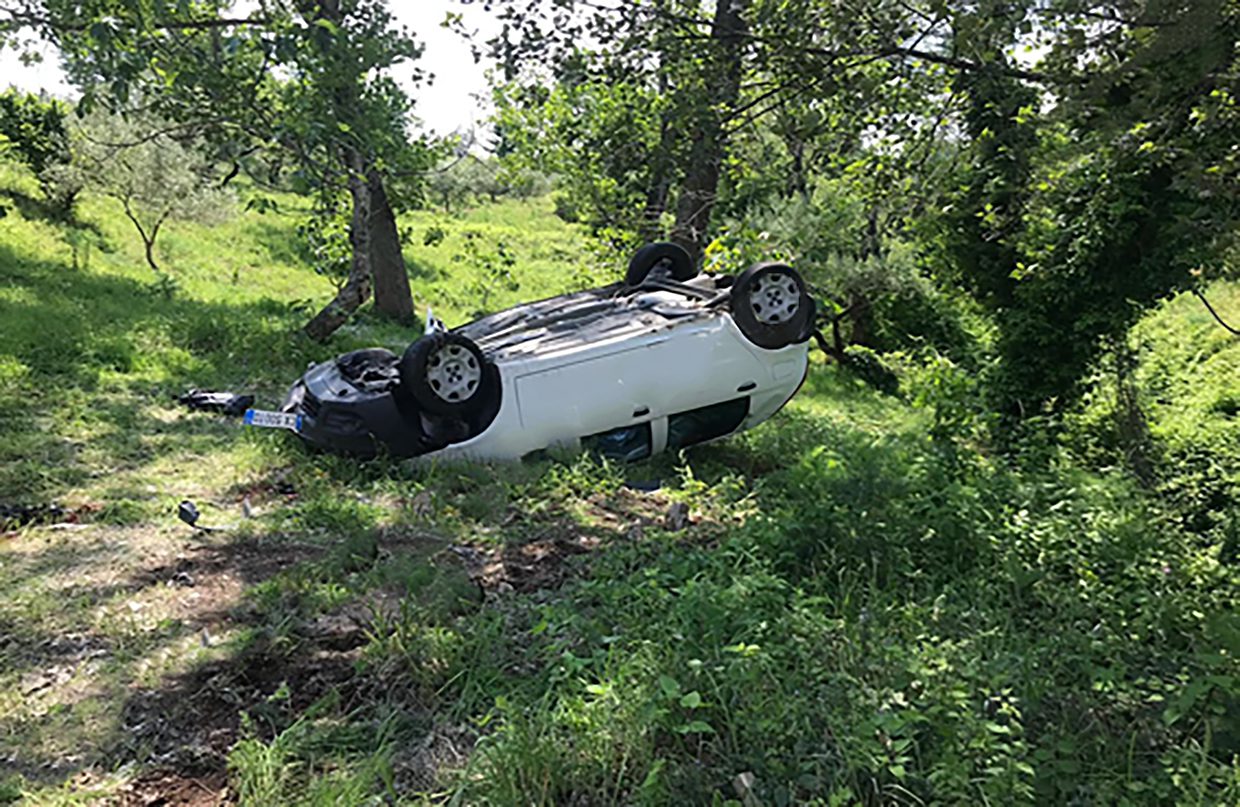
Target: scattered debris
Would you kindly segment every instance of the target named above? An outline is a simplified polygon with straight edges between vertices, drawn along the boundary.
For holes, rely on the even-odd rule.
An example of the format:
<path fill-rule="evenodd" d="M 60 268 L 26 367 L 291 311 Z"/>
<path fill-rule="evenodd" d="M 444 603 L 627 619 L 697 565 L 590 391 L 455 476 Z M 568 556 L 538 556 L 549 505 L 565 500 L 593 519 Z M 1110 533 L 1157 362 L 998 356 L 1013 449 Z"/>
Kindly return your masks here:
<path fill-rule="evenodd" d="M 67 521 L 75 517 L 74 512 L 54 504 L 38 505 L 32 505 L 0 504 L 0 528 L 14 528 L 31 524 L 40 524 Z"/>
<path fill-rule="evenodd" d="M 195 587 L 195 581 L 192 575 L 185 571 L 179 571 L 169 581 L 169 585 L 179 587 Z"/>
<path fill-rule="evenodd" d="M 44 689 L 63 684 L 71 678 L 73 673 L 73 668 L 66 666 L 58 666 L 43 670 L 35 671 L 23 675 L 21 682 L 21 695 L 30 696 Z"/>
<path fill-rule="evenodd" d="M 480 566 L 486 562 L 487 558 L 483 553 L 474 547 L 458 545 L 452 545 L 448 549 L 463 559 L 463 561 L 471 567 Z"/>
<path fill-rule="evenodd" d="M 686 528 L 689 523 L 689 509 L 688 505 L 682 502 L 676 502 L 671 505 L 665 518 L 664 526 L 668 530 L 674 532 L 680 531 Z"/>
<path fill-rule="evenodd" d="M 192 410 L 201 411 L 217 412 L 230 416 L 238 417 L 243 415 L 247 409 L 253 406 L 256 398 L 252 395 L 240 395 L 230 392 L 220 392 L 192 389 L 186 393 L 177 397 L 177 401 Z"/>
<path fill-rule="evenodd" d="M 195 504 L 189 500 L 184 500 L 179 503 L 177 510 L 178 519 L 197 530 L 205 532 L 216 532 L 223 531 L 234 528 L 236 525 L 226 526 L 216 526 L 214 527 L 202 525 L 197 523 L 200 517 L 200 514 Z"/>
<path fill-rule="evenodd" d="M 415 518 L 428 518 L 432 515 L 434 510 L 431 493 L 427 490 L 422 490 L 413 497 L 409 504 L 411 511 Z"/>
<path fill-rule="evenodd" d="M 756 776 L 751 772 L 747 771 L 739 774 L 732 781 L 733 787 L 743 807 L 760 807 L 761 803 L 754 791 L 754 787 L 756 780 Z"/>
<path fill-rule="evenodd" d="M 233 794 L 228 787 L 226 774 L 220 771 L 207 772 L 198 777 L 192 777 L 176 771 L 160 770 L 145 774 L 123 787 L 118 794 L 120 807 L 214 807 L 218 805 L 234 803 Z"/>
<path fill-rule="evenodd" d="M 190 526 L 195 527 L 200 516 L 200 514 L 193 502 L 184 499 L 178 506 L 177 514 L 180 520 Z"/>

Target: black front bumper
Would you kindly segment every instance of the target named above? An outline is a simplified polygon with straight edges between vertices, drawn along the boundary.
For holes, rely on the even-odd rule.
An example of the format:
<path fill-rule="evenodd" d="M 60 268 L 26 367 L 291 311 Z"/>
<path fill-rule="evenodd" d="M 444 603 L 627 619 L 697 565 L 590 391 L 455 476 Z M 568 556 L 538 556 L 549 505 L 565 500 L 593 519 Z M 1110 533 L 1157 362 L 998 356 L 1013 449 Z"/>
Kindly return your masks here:
<path fill-rule="evenodd" d="M 465 419 L 437 416 L 422 412 L 394 377 L 390 383 L 376 383 L 359 378 L 357 361 L 349 361 L 362 351 L 312 366 L 291 388 L 281 410 L 302 416 L 298 435 L 307 444 L 317 449 L 367 459 L 383 454 L 399 458 L 419 456 L 471 438 L 481 433 L 494 420 L 498 406 Z M 395 357 L 390 355 L 370 360 L 379 362 L 395 362 Z"/>

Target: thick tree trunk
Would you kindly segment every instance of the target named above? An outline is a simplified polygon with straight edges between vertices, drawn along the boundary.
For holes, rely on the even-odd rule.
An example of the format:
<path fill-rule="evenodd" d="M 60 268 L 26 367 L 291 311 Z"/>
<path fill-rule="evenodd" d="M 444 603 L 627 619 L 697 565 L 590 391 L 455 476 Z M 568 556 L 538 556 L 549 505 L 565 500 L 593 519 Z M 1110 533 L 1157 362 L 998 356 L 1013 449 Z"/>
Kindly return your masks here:
<path fill-rule="evenodd" d="M 410 323 L 414 320 L 413 303 L 396 221 L 381 178 L 377 170 L 371 168 L 366 176 L 370 207 L 370 259 L 376 309 L 386 316 L 399 322 Z"/>
<path fill-rule="evenodd" d="M 349 168 L 348 185 L 353 204 L 350 232 L 352 261 L 348 278 L 333 300 L 303 328 L 309 337 L 317 341 L 324 341 L 342 325 L 370 296 L 372 279 L 371 262 L 371 195 L 363 170 L 362 159 L 355 149 L 346 148 L 346 161 Z"/>
<path fill-rule="evenodd" d="M 349 138 L 345 138 L 336 145 L 338 156 L 344 168 L 353 207 L 350 228 L 351 262 L 348 278 L 336 295 L 303 329 L 315 341 L 324 341 L 342 325 L 371 295 L 373 282 L 372 261 L 372 191 L 368 180 L 374 156 L 360 152 L 358 143 Z M 332 112 L 336 122 L 351 122 L 361 114 L 360 76 L 343 74 L 331 76 L 331 81 L 325 81 L 324 91 L 331 98 Z M 339 27 L 344 22 L 340 0 L 298 0 L 297 5 L 304 17 L 317 23 L 326 20 Z M 333 38 L 318 39 L 318 45 L 324 57 L 330 57 Z"/>
<path fill-rule="evenodd" d="M 718 51 L 711 67 L 715 72 L 710 108 L 704 110 L 699 120 L 677 203 L 676 221 L 672 233 L 672 240 L 684 247 L 697 260 L 704 248 L 717 191 L 725 145 L 724 120 L 728 110 L 737 104 L 742 70 L 743 40 L 747 30 L 743 15 L 749 0 L 719 0 L 712 26 L 711 36 Z"/>

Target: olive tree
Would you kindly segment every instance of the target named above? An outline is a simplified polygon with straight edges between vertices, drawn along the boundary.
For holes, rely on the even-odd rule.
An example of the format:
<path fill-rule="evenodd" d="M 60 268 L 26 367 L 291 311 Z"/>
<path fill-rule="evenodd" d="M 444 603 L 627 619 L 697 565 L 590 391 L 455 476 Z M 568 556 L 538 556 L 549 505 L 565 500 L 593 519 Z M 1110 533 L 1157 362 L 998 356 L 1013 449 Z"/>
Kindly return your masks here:
<path fill-rule="evenodd" d="M 117 200 L 142 240 L 146 262 L 154 272 L 163 274 L 155 255 L 156 241 L 165 223 L 173 219 L 203 222 L 217 221 L 228 214 L 233 200 L 231 192 L 219 186 L 210 165 L 192 141 L 177 140 L 171 135 L 165 122 L 150 117 L 136 116 L 123 117 L 97 110 L 70 125 L 71 159 L 70 163 L 50 168 L 55 181 L 81 186 Z"/>

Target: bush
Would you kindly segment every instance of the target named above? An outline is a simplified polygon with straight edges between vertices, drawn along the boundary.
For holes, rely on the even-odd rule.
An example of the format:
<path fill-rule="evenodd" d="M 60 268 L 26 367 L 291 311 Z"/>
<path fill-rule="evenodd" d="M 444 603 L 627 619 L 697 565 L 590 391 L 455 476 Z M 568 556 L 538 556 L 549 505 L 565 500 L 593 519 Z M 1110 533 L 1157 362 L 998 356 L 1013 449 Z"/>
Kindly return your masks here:
<path fill-rule="evenodd" d="M 558 192 L 553 195 L 554 212 L 556 216 L 567 223 L 575 223 L 580 221 L 580 213 L 579 206 L 569 193 Z"/>
<path fill-rule="evenodd" d="M 74 202 L 82 186 L 57 169 L 67 165 L 71 161 L 70 142 L 65 120 L 67 110 L 65 105 L 57 100 L 18 91 L 14 87 L 0 94 L 0 132 L 39 180 L 44 196 L 57 214 L 66 218 L 71 217 Z"/>
<path fill-rule="evenodd" d="M 851 345 L 846 348 L 844 366 L 850 372 L 875 389 L 888 394 L 895 394 L 899 388 L 899 380 L 896 374 L 875 351 L 861 345 Z"/>

